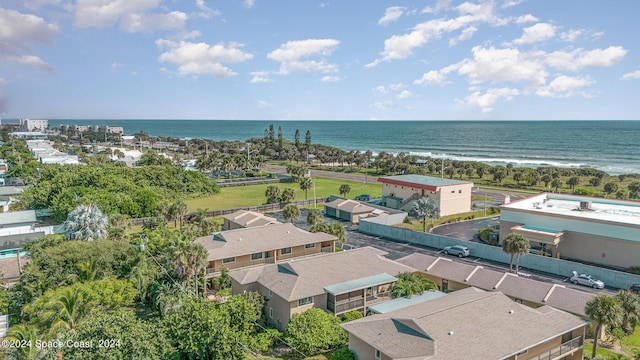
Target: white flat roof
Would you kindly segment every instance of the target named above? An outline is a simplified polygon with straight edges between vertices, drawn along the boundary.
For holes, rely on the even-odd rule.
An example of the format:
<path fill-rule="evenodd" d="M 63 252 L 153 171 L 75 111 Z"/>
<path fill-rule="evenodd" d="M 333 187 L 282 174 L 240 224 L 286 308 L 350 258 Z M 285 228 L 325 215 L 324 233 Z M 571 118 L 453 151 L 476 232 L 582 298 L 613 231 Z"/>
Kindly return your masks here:
<path fill-rule="evenodd" d="M 577 219 L 592 220 L 597 220 L 634 225 L 640 225 L 640 202 L 636 202 L 601 198 L 559 194 L 547 193 L 543 193 L 500 206 L 503 210 L 525 210 L 528 212 L 540 213 L 546 215 L 560 215 L 573 217 Z M 589 202 L 588 210 L 580 210 L 581 202 Z"/>

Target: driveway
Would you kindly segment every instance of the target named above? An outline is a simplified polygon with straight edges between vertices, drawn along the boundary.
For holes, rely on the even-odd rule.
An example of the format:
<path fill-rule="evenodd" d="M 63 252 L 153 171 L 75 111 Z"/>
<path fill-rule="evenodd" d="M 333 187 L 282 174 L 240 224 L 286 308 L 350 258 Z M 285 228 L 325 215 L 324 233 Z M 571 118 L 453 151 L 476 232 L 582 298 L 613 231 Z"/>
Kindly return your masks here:
<path fill-rule="evenodd" d="M 478 235 L 478 231 L 482 228 L 490 228 L 497 232 L 499 229 L 499 216 L 465 221 L 438 226 L 432 229 L 431 233 L 462 240 L 480 242 Z"/>

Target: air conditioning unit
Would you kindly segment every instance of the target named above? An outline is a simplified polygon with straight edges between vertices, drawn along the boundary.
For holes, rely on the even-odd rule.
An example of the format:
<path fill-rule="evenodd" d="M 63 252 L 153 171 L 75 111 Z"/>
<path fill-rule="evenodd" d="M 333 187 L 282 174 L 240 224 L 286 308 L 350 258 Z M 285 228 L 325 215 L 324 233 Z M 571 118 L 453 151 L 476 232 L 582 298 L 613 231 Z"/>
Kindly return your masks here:
<path fill-rule="evenodd" d="M 581 211 L 585 211 L 590 209 L 591 207 L 591 201 L 580 201 L 579 210 Z"/>

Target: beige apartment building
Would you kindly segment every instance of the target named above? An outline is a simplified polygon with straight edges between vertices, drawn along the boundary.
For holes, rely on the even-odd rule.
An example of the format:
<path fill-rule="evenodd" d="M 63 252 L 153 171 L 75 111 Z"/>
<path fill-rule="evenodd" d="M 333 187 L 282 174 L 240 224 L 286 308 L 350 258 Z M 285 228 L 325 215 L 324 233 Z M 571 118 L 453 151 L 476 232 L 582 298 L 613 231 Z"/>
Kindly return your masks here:
<path fill-rule="evenodd" d="M 366 315 L 368 307 L 391 300 L 390 291 L 400 272 L 415 272 L 415 269 L 384 257 L 388 253 L 371 247 L 366 247 L 346 251 L 311 257 L 294 259 L 282 263 L 231 271 L 233 294 L 240 294 L 246 291 L 256 291 L 266 297 L 265 313 L 267 321 L 283 331 L 294 314 L 303 312 L 311 308 L 319 308 L 338 316 L 350 311 L 359 311 Z"/>
<path fill-rule="evenodd" d="M 335 252 L 336 237 L 322 232 L 312 233 L 296 227 L 289 223 L 266 226 L 245 228 L 219 232 L 209 236 L 201 237 L 195 240 L 204 246 L 208 253 L 207 262 L 208 260 L 207 271 L 208 276 L 214 276 L 220 273 L 223 267 L 230 270 L 276 263 L 296 258 Z"/>
<path fill-rule="evenodd" d="M 396 360 L 405 359 L 453 360 L 464 359 L 548 360 L 557 359 L 577 360 L 583 358 L 583 345 L 586 322 L 575 316 L 548 306 L 543 306 L 535 309 L 516 303 L 500 292 L 488 292 L 475 288 L 467 288 L 442 297 L 387 313 L 370 316 L 340 325 L 349 333 L 349 347 L 360 360 Z"/>
<path fill-rule="evenodd" d="M 382 177 L 377 180 L 383 184 L 382 192 L 383 196 L 382 204 L 385 206 L 406 211 L 410 210 L 412 202 L 421 198 L 425 197 L 435 201 L 438 205 L 440 217 L 450 215 L 467 212 L 471 211 L 472 189 L 474 184 L 470 182 L 443 178 L 439 178 L 419 175 L 399 175 L 395 176 Z"/>

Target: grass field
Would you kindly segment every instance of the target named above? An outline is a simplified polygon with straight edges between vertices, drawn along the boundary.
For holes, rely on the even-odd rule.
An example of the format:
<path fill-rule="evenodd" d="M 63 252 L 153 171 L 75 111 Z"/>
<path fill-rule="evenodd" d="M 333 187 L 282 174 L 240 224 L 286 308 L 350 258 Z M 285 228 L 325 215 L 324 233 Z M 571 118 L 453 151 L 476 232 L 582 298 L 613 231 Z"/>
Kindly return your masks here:
<path fill-rule="evenodd" d="M 199 208 L 207 208 L 210 210 L 216 210 L 260 205 L 266 202 L 265 192 L 268 186 L 275 185 L 281 189 L 290 188 L 294 189 L 296 196 L 296 200 L 305 200 L 305 193 L 300 188 L 299 183 L 279 183 L 275 184 L 268 184 L 221 188 L 220 193 L 207 197 L 185 200 L 189 211 L 193 211 Z M 382 191 L 382 185 L 377 183 L 371 183 L 365 184 L 362 182 L 325 178 L 313 178 L 315 185 L 316 198 L 327 197 L 331 195 L 339 195 L 339 189 L 341 185 L 347 184 L 352 188 L 347 197 L 352 198 L 361 194 L 370 194 L 372 198 L 381 197 Z M 313 189 L 310 189 L 307 195 L 308 199 L 313 199 L 314 193 Z"/>

